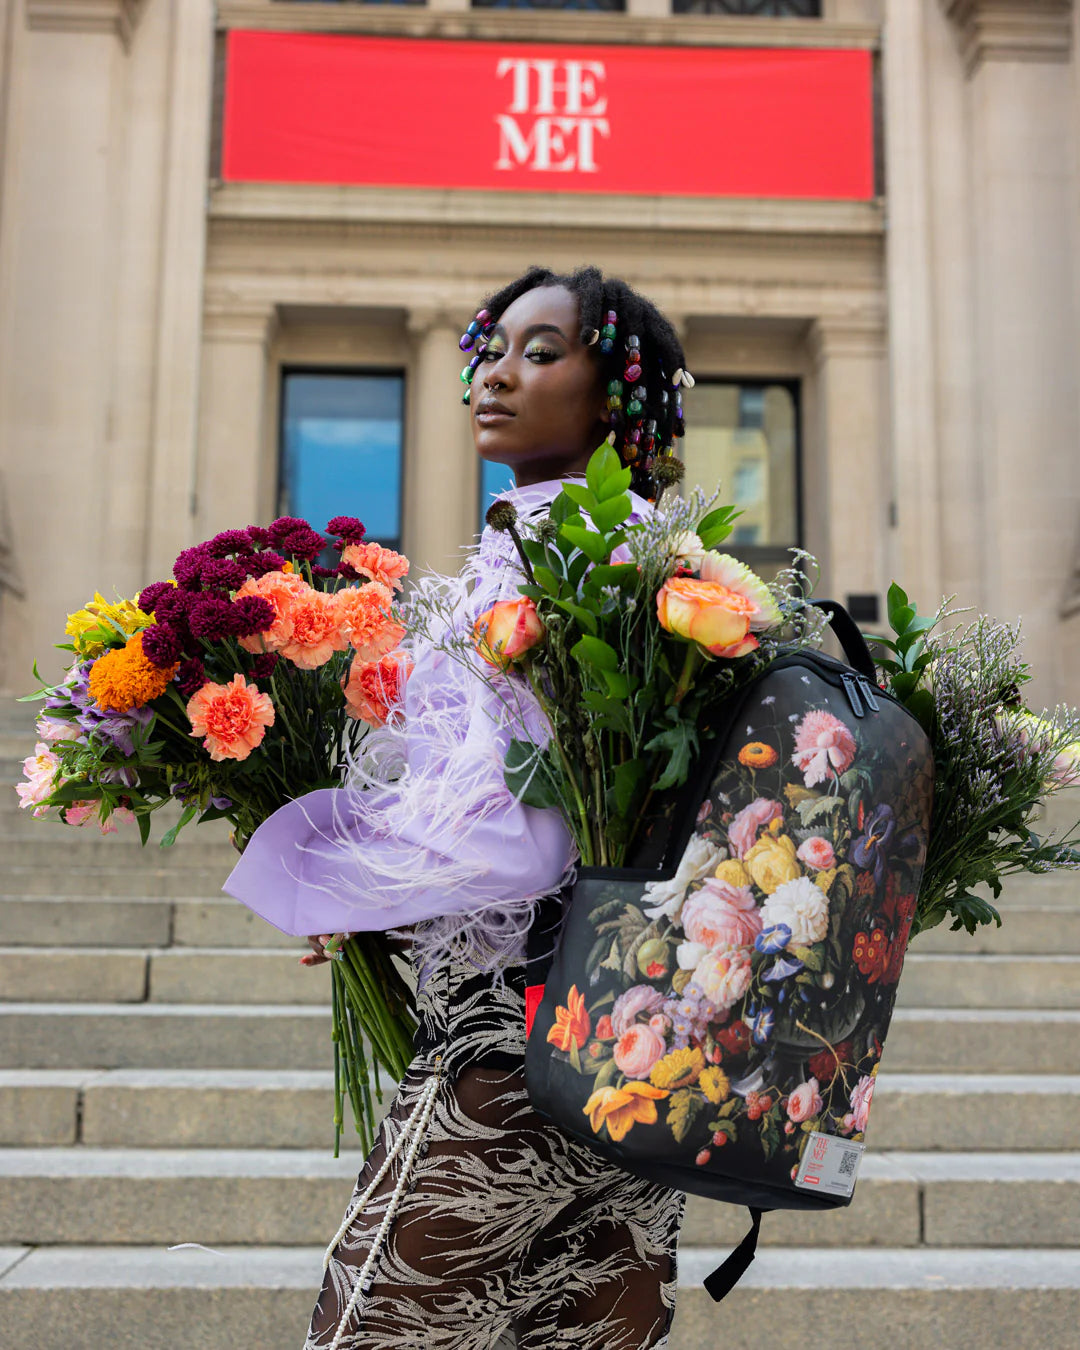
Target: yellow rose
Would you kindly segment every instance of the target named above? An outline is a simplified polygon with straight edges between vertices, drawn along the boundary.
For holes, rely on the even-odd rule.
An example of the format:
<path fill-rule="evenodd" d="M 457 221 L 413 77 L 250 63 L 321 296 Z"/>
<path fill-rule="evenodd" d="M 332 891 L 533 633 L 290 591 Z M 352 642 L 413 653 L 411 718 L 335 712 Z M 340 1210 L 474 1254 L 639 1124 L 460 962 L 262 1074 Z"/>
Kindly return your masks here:
<path fill-rule="evenodd" d="M 802 875 L 802 870 L 796 855 L 796 845 L 787 835 L 775 836 L 765 833 L 745 855 L 744 864 L 754 883 L 767 895 L 771 895 L 783 883 L 795 880 Z"/>
<path fill-rule="evenodd" d="M 716 869 L 715 876 L 736 887 L 743 887 L 751 884 L 751 878 L 742 862 L 737 859 L 729 859 L 720 863 Z"/>
<path fill-rule="evenodd" d="M 671 577 L 657 594 L 657 618 L 665 630 L 695 642 L 714 656 L 733 658 L 745 654 L 758 646 L 758 641 L 750 633 L 750 619 L 758 612 L 752 603 L 720 583 L 703 581 L 691 578 Z"/>

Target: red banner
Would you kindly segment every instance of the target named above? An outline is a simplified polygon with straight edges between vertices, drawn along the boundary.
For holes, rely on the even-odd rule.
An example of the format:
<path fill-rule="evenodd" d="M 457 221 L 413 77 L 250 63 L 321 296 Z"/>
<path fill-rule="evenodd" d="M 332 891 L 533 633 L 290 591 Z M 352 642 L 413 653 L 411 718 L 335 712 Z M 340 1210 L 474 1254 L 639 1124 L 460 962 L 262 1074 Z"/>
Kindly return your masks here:
<path fill-rule="evenodd" d="M 425 40 L 231 30 L 228 35 L 223 125 L 223 177 L 229 181 L 742 197 L 867 199 L 873 196 L 872 56 L 865 50 L 580 46 Z"/>

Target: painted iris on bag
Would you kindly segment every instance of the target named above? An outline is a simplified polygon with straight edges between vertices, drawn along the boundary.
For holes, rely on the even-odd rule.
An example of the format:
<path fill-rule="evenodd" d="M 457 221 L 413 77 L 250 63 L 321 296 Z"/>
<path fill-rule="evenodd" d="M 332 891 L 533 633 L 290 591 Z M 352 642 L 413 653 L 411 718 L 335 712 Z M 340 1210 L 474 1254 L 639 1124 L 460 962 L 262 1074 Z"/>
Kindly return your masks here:
<path fill-rule="evenodd" d="M 780 700 L 759 688 L 741 710 L 737 737 L 711 785 L 674 878 L 660 883 L 592 878 L 589 926 L 595 937 L 580 979 L 546 1039 L 583 1079 L 581 1109 L 593 1136 L 621 1143 L 642 1129 L 667 1131 L 677 1149 L 704 1167 L 731 1163 L 734 1153 L 756 1152 L 776 1177 L 793 1177 L 811 1131 L 862 1140 L 916 904 L 928 827 L 928 747 L 920 740 L 860 738 L 862 726 L 838 693 L 801 701 L 797 672 L 784 672 Z"/>

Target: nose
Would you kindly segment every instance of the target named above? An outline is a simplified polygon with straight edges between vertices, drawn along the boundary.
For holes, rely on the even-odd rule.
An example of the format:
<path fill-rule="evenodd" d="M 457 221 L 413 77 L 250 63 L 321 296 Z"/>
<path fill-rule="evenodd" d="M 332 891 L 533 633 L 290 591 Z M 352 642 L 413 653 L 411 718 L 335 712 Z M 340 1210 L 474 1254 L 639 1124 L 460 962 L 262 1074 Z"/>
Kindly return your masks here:
<path fill-rule="evenodd" d="M 485 371 L 482 378 L 483 387 L 492 390 L 500 388 L 509 389 L 514 387 L 518 377 L 514 358 L 508 354 L 503 356 L 495 363 L 481 368 Z"/>

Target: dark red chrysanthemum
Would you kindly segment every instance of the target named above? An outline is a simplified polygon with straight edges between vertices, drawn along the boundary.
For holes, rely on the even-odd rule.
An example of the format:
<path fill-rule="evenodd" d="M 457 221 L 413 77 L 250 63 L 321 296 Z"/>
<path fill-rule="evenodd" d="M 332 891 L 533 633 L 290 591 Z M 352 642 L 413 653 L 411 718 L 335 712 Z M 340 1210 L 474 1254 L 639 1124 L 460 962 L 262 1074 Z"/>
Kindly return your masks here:
<path fill-rule="evenodd" d="M 229 601 L 216 598 L 204 597 L 193 608 L 189 618 L 189 623 L 192 633 L 197 637 L 207 641 L 217 641 L 223 638 L 236 635 L 237 616 L 234 612 L 234 607 Z"/>
<path fill-rule="evenodd" d="M 257 549 L 265 549 L 269 543 L 269 533 L 265 528 L 253 525 L 247 528 L 246 532 L 252 546 Z"/>
<path fill-rule="evenodd" d="M 138 606 L 144 613 L 153 614 L 160 599 L 164 595 L 172 593 L 175 589 L 170 582 L 155 582 L 143 588 L 138 597 Z"/>
<path fill-rule="evenodd" d="M 178 690 L 185 699 L 189 699 L 208 681 L 203 663 L 198 657 L 191 657 L 182 662 L 176 676 L 176 682 Z"/>
<path fill-rule="evenodd" d="M 268 529 L 271 545 L 285 554 L 310 560 L 316 558 L 325 546 L 324 538 L 302 519 L 290 517 L 281 517 L 271 523 Z"/>
<path fill-rule="evenodd" d="M 145 628 L 142 632 L 142 650 L 148 661 L 156 667 L 164 669 L 171 667 L 183 654 L 183 645 L 180 635 L 169 625 L 158 623 Z"/>
<path fill-rule="evenodd" d="M 280 654 L 276 652 L 267 652 L 256 655 L 251 662 L 250 673 L 253 679 L 269 679 L 280 658 Z"/>
<path fill-rule="evenodd" d="M 275 607 L 263 596 L 245 596 L 233 602 L 232 607 L 236 636 L 245 637 L 267 631 L 273 624 L 275 617 Z"/>
<path fill-rule="evenodd" d="M 263 551 L 251 555 L 243 560 L 243 565 L 250 576 L 256 577 L 261 576 L 269 572 L 281 571 L 286 561 L 285 556 L 273 551 Z"/>
<path fill-rule="evenodd" d="M 204 565 L 211 557 L 203 543 L 184 550 L 177 557 L 173 570 L 174 576 L 181 587 L 191 590 L 197 590 L 201 585 L 201 572 Z"/>
<path fill-rule="evenodd" d="M 327 525 L 327 533 L 339 538 L 346 544 L 362 542 L 366 533 L 364 525 L 356 517 L 339 516 L 330 520 Z"/>
<path fill-rule="evenodd" d="M 311 566 L 311 572 L 313 579 L 326 579 L 337 578 L 338 572 L 336 568 L 328 568 L 314 562 Z"/>
<path fill-rule="evenodd" d="M 349 580 L 360 580 L 360 574 L 352 567 L 348 563 L 341 562 L 336 570 L 339 577 Z M 368 577 L 363 579 L 367 581 Z"/>
<path fill-rule="evenodd" d="M 218 559 L 223 559 L 234 553 L 247 554 L 252 551 L 253 543 L 247 530 L 229 529 L 219 533 L 206 543 L 205 547 L 211 556 Z"/>
<path fill-rule="evenodd" d="M 215 558 L 206 562 L 201 568 L 201 581 L 204 589 L 216 588 L 220 587 L 224 590 L 233 590 L 239 588 L 247 578 L 248 572 L 244 562 L 225 558 Z"/>

